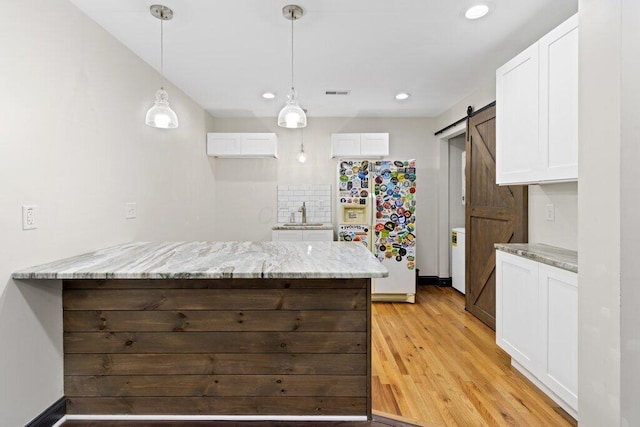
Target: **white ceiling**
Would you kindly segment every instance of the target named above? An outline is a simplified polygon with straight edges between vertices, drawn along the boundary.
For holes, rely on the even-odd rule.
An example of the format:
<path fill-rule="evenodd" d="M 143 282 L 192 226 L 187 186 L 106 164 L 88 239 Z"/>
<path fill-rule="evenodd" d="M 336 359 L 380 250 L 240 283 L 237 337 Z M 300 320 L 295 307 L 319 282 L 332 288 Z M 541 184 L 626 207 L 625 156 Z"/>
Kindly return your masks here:
<path fill-rule="evenodd" d="M 149 14 L 149 5 L 159 3 L 172 7 L 175 19 L 165 23 L 165 76 L 212 114 L 219 117 L 275 116 L 284 103 L 290 83 L 290 22 L 282 17 L 281 7 L 291 3 L 299 4 L 305 11 L 305 16 L 294 23 L 295 41 L 295 84 L 300 104 L 311 117 L 435 117 L 494 78 L 496 68 L 578 10 L 577 0 L 493 0 L 484 2 L 493 6 L 490 14 L 481 20 L 469 21 L 461 16 L 472 0 L 101 0 L 70 0 L 148 63 L 159 70 L 159 21 Z M 326 96 L 325 90 L 352 90 L 349 96 Z M 397 101 L 393 96 L 400 91 L 408 91 L 413 96 L 405 101 Z M 277 93 L 276 99 L 268 101 L 260 97 L 265 90 Z"/>

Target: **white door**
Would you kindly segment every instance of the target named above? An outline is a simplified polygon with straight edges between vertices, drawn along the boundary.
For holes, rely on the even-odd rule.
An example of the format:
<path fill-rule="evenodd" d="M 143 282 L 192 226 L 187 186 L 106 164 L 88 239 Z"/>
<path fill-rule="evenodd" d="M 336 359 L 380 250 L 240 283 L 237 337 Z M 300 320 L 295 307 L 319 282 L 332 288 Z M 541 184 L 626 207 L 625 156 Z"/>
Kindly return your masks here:
<path fill-rule="evenodd" d="M 346 133 L 344 134 L 332 134 L 331 139 L 331 157 L 361 157 L 360 138 L 360 133 Z"/>
<path fill-rule="evenodd" d="M 540 39 L 539 43 L 540 63 L 540 142 L 543 173 L 542 180 L 558 180 L 577 179 L 578 175 L 578 16 L 577 14 Z"/>
<path fill-rule="evenodd" d="M 542 360 L 542 372 L 541 380 L 577 412 L 578 362 L 578 301 L 577 274 L 546 265 L 539 264 L 539 279 L 541 294 L 541 312 L 543 339 L 545 343 L 546 353 Z"/>
<path fill-rule="evenodd" d="M 496 251 L 496 343 L 508 353 L 515 360 L 531 372 L 539 372 L 539 362 L 542 357 L 540 353 L 543 345 L 539 323 L 539 309 L 540 305 L 538 271 L 538 263 L 533 261 L 500 251 Z"/>
<path fill-rule="evenodd" d="M 360 140 L 360 146 L 361 156 L 366 157 L 383 157 L 389 155 L 389 133 L 362 133 Z"/>

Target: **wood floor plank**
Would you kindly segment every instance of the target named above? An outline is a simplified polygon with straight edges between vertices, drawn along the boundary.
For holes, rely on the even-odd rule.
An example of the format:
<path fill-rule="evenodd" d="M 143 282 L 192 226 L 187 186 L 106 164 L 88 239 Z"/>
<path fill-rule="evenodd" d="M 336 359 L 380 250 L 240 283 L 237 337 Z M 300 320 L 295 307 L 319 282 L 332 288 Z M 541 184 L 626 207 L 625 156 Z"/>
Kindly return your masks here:
<path fill-rule="evenodd" d="M 418 286 L 417 304 L 395 303 L 375 303 L 373 307 L 373 410 L 407 417 L 429 425 L 456 426 L 505 426 L 509 425 L 532 426 L 570 426 L 576 424 L 558 406 L 511 366 L 509 356 L 495 344 L 495 332 L 464 310 L 464 297 L 452 288 L 443 288 L 432 286 Z"/>

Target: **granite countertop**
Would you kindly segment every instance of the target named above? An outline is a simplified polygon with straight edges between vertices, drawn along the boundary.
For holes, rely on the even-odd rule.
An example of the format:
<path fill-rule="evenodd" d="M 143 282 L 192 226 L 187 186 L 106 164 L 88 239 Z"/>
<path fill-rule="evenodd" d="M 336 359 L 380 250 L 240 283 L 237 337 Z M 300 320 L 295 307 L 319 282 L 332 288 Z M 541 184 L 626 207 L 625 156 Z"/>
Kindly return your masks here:
<path fill-rule="evenodd" d="M 279 223 L 272 227 L 272 230 L 333 230 L 333 224 L 329 223 L 311 223 L 315 225 L 299 223 Z"/>
<path fill-rule="evenodd" d="M 349 242 L 138 242 L 133 242 L 17 271 L 11 277 L 15 279 L 170 279 L 174 278 L 189 279 L 251 278 L 371 278 L 388 277 L 388 272 L 369 250 L 360 243 Z"/>
<path fill-rule="evenodd" d="M 522 243 L 512 244 L 507 244 L 495 243 L 495 248 L 502 251 L 556 267 L 572 272 L 578 273 L 578 255 L 576 251 L 566 249 L 539 243 L 531 244 Z"/>

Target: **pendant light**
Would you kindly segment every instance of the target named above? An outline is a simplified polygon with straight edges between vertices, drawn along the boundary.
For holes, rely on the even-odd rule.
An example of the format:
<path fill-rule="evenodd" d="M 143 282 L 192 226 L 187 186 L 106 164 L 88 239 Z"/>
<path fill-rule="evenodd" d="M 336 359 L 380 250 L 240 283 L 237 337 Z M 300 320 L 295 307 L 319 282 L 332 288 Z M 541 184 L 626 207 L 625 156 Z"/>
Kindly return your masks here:
<path fill-rule="evenodd" d="M 297 155 L 297 160 L 301 163 L 305 163 L 308 157 L 304 150 L 304 129 L 305 128 L 301 129 L 301 141 L 300 150 Z"/>
<path fill-rule="evenodd" d="M 302 108 L 298 105 L 296 92 L 294 88 L 294 41 L 293 22 L 302 17 L 304 13 L 302 8 L 297 5 L 287 5 L 282 9 L 283 17 L 291 21 L 291 89 L 288 94 L 286 104 L 279 113 L 278 120 L 278 126 L 289 128 L 304 128 L 307 124 L 307 120 L 306 115 Z"/>
<path fill-rule="evenodd" d="M 173 19 L 173 11 L 168 7 L 161 5 L 152 5 L 150 8 L 150 14 L 160 20 L 160 89 L 156 91 L 156 100 L 154 105 L 147 111 L 145 123 L 150 126 L 165 129 L 178 127 L 178 119 L 176 114 L 171 108 L 168 101 L 168 95 L 163 86 L 164 82 L 163 67 L 164 58 L 163 55 L 163 21 Z"/>

